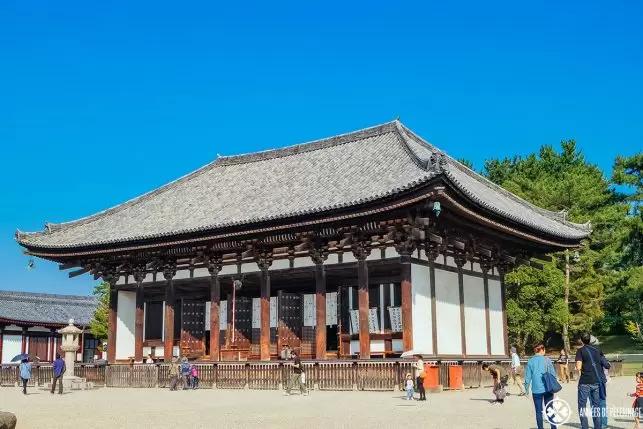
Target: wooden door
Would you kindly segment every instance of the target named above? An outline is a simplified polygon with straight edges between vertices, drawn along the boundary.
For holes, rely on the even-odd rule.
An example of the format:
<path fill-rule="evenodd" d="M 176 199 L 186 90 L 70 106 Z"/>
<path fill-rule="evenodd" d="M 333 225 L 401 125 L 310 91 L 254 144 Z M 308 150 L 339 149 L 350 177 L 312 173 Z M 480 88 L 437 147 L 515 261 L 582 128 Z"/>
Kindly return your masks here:
<path fill-rule="evenodd" d="M 293 349 L 299 349 L 301 345 L 302 315 L 302 296 L 297 293 L 286 293 L 279 290 L 278 297 L 278 333 L 279 351 L 284 344 Z"/>
<path fill-rule="evenodd" d="M 29 348 L 28 353 L 31 355 L 36 356 L 42 361 L 48 361 L 48 337 L 43 337 L 33 336 L 29 338 Z"/>
<path fill-rule="evenodd" d="M 205 334 L 205 302 L 199 301 L 183 300 L 182 309 L 181 349 L 189 350 L 192 353 L 205 352 L 204 342 Z"/>

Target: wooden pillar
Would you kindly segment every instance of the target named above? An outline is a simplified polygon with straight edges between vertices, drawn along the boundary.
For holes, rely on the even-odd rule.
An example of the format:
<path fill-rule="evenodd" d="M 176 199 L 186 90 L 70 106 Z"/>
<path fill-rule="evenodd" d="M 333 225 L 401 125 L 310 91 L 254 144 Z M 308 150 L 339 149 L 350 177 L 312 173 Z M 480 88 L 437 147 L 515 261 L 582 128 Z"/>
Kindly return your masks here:
<path fill-rule="evenodd" d="M 467 353 L 466 348 L 466 335 L 465 306 L 464 295 L 463 272 L 463 267 L 467 259 L 466 254 L 458 253 L 455 257 L 455 262 L 457 267 L 459 295 L 460 318 L 461 338 L 461 352 L 464 357 Z"/>
<path fill-rule="evenodd" d="M 108 363 L 114 363 L 116 359 L 116 346 L 117 324 L 118 294 L 116 287 L 116 284 L 119 278 L 118 274 L 111 274 L 104 277 L 104 280 L 110 284 L 109 297 L 108 331 L 107 346 L 107 359 Z M 54 354 L 58 354 L 57 345 L 57 341 L 54 333 Z"/>
<path fill-rule="evenodd" d="M 369 283 L 368 276 L 368 266 L 366 260 L 371 250 L 366 243 L 361 242 L 353 246 L 352 250 L 354 255 L 357 260 L 358 278 L 358 303 L 359 325 L 360 359 L 370 359 L 370 340 L 369 317 L 369 300 L 368 287 Z"/>
<path fill-rule="evenodd" d="M 500 276 L 501 299 L 502 303 L 503 334 L 505 355 L 508 356 L 510 355 L 509 350 L 509 345 L 507 323 L 506 299 L 505 286 L 505 275 L 509 268 L 509 265 L 499 265 L 498 269 Z"/>
<path fill-rule="evenodd" d="M 413 319 L 412 317 L 413 307 L 411 265 L 411 255 L 412 251 L 400 252 L 401 258 L 401 303 L 402 319 L 403 341 L 403 351 L 409 351 L 413 349 Z"/>
<path fill-rule="evenodd" d="M 166 281 L 165 300 L 165 315 L 164 350 L 164 362 L 171 362 L 173 356 L 174 342 L 174 323 L 175 297 L 173 279 L 176 273 L 176 265 L 168 265 L 163 269 L 163 274 Z"/>
<path fill-rule="evenodd" d="M 2 360 L 3 342 L 3 328 L 4 327 L 0 326 L 0 364 L 2 364 Z"/>
<path fill-rule="evenodd" d="M 211 360 L 218 361 L 220 358 L 220 297 L 221 295 L 220 280 L 218 276 L 222 266 L 222 259 L 217 257 L 215 258 L 210 258 L 207 264 L 208 270 L 210 274 L 210 348 L 209 352 Z"/>
<path fill-rule="evenodd" d="M 327 342 L 326 333 L 326 283 L 325 268 L 322 261 L 319 263 L 315 263 L 316 304 L 316 316 L 315 343 L 316 359 L 325 359 L 326 357 Z"/>
<path fill-rule="evenodd" d="M 260 308 L 260 359 L 263 361 L 270 361 L 270 301 L 271 289 L 269 268 L 272 262 L 272 254 L 268 252 L 261 252 L 258 257 L 258 264 L 260 271 L 260 287 L 261 291 Z"/>
<path fill-rule="evenodd" d="M 143 363 L 143 353 L 144 309 L 144 292 L 142 283 L 145 277 L 145 272 L 141 270 L 134 273 L 134 279 L 137 285 L 136 294 L 135 324 L 135 340 L 134 361 L 138 363 Z"/>
<path fill-rule="evenodd" d="M 26 328 L 23 328 L 22 331 L 22 339 L 21 350 L 21 354 L 23 354 L 27 353 L 27 341 Z"/>
<path fill-rule="evenodd" d="M 429 277 L 430 285 L 431 305 L 432 327 L 432 350 L 434 355 L 438 355 L 437 326 L 437 315 L 436 310 L 437 306 L 436 293 L 435 268 L 435 261 L 440 254 L 439 247 L 429 245 L 425 250 L 429 263 Z"/>

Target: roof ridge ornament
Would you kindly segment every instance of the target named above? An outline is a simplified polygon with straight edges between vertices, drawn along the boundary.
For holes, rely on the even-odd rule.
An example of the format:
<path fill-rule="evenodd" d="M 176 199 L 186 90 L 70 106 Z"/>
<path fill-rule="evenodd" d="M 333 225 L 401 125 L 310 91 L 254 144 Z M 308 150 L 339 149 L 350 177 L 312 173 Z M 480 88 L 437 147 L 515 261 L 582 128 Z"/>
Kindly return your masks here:
<path fill-rule="evenodd" d="M 439 174 L 446 172 L 448 169 L 448 162 L 446 154 L 443 152 L 432 152 L 432 153 L 428 161 L 427 167 L 427 171 Z"/>

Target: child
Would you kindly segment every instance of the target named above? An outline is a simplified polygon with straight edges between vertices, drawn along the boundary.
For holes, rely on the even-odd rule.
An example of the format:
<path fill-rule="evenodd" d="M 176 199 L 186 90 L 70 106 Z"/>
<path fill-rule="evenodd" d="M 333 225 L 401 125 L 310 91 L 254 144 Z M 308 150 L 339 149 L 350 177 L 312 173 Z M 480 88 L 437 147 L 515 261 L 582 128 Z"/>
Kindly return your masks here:
<path fill-rule="evenodd" d="M 192 384 L 192 388 L 193 390 L 197 388 L 198 386 L 199 379 L 198 376 L 198 370 L 196 366 L 194 365 L 192 365 L 190 371 L 192 372 L 190 372 Z"/>
<path fill-rule="evenodd" d="M 635 398 L 633 405 L 635 420 L 635 429 L 640 429 L 640 421 L 643 416 L 643 372 L 638 372 L 636 375 L 636 380 L 637 384 L 635 393 L 630 394 L 628 395 Z"/>
<path fill-rule="evenodd" d="M 407 400 L 411 400 L 413 399 L 414 391 L 414 382 L 412 377 L 410 373 L 406 373 L 405 389 L 407 393 Z"/>

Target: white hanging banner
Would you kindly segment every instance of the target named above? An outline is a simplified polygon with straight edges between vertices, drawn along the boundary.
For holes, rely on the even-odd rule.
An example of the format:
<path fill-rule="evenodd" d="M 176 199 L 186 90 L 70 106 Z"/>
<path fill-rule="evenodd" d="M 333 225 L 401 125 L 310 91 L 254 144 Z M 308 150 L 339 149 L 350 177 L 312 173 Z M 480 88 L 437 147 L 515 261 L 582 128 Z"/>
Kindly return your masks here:
<path fill-rule="evenodd" d="M 351 331 L 350 333 L 351 335 L 359 333 L 359 311 L 357 310 L 350 310 L 350 312 L 351 326 L 350 324 Z"/>
<path fill-rule="evenodd" d="M 261 326 L 261 299 L 259 298 L 252 298 L 252 328 L 255 329 L 259 329 Z"/>
<path fill-rule="evenodd" d="M 326 293 L 326 325 L 333 326 L 337 325 L 337 321 L 338 317 L 337 312 L 337 292 Z"/>
<path fill-rule="evenodd" d="M 391 321 L 391 328 L 392 332 L 402 332 L 402 311 L 401 307 L 388 307 L 390 317 Z"/>
<path fill-rule="evenodd" d="M 227 302 L 227 300 L 220 301 L 220 319 L 219 325 L 220 323 L 220 330 L 227 330 Z"/>
<path fill-rule="evenodd" d="M 378 333 L 380 332 L 379 315 L 379 311 L 377 307 L 375 308 L 370 308 L 369 311 L 369 332 L 372 333 Z"/>
<path fill-rule="evenodd" d="M 205 305 L 205 318 L 204 323 L 205 329 L 204 327 L 205 332 L 210 330 L 210 320 L 211 308 L 210 310 L 211 302 L 207 301 Z"/>
<path fill-rule="evenodd" d="M 316 307 L 315 302 L 316 294 L 304 294 L 304 313 L 303 318 L 304 316 L 303 326 L 311 327 L 316 325 Z"/>
<path fill-rule="evenodd" d="M 272 328 L 276 328 L 278 324 L 277 323 L 277 311 L 278 297 L 271 297 L 270 300 L 270 327 Z"/>

